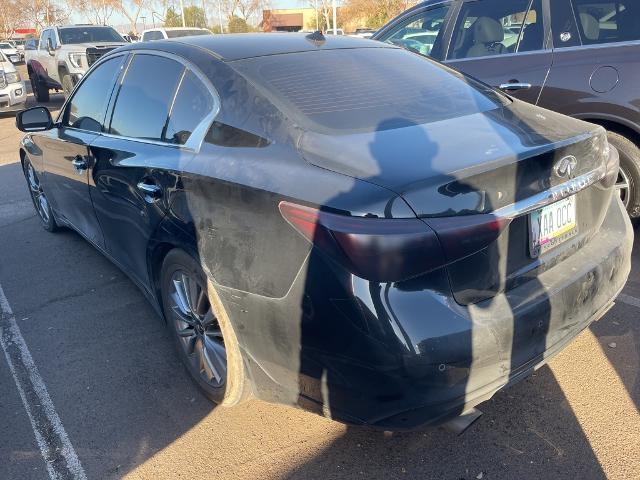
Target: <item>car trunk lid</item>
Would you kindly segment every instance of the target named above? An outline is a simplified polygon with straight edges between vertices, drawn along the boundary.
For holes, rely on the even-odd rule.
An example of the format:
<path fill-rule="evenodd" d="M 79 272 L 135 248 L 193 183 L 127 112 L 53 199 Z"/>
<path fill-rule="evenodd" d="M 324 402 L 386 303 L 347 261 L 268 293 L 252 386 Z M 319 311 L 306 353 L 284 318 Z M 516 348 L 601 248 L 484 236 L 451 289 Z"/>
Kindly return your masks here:
<path fill-rule="evenodd" d="M 611 195 L 611 188 L 603 188 L 596 182 L 604 176 L 606 140 L 601 128 L 519 102 L 502 108 L 428 124 L 340 137 L 306 133 L 299 142 L 303 157 L 315 165 L 377 184 L 400 194 L 420 218 L 438 233 L 444 250 L 450 254 L 448 270 L 454 296 L 460 304 L 475 303 L 527 281 L 571 255 L 582 244 L 590 240 L 601 224 Z M 537 209 L 519 210 L 524 204 L 536 205 L 534 200 L 546 198 L 554 191 L 552 200 L 576 195 L 577 232 L 560 246 L 539 256 L 531 251 L 530 214 Z M 566 158 L 575 158 L 575 164 L 564 178 L 556 172 L 558 162 Z M 563 191 L 568 182 L 573 182 L 573 191 Z M 586 183 L 572 181 L 581 178 L 589 179 Z"/>

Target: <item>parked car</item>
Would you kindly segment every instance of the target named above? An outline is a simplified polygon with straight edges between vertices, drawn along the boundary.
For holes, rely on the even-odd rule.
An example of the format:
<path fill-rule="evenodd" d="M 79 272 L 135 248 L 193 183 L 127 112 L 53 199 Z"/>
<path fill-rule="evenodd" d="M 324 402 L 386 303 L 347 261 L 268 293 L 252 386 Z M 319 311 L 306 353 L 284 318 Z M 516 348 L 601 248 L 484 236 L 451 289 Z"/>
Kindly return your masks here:
<path fill-rule="evenodd" d="M 548 109 L 600 125 L 607 129 L 609 141 L 620 151 L 621 167 L 617 188 L 628 212 L 634 220 L 640 216 L 640 91 L 636 86 L 640 73 L 640 6 L 638 1 L 603 2 L 596 0 L 556 0 L 549 2 L 538 0 L 481 0 L 477 1 L 457 0 L 448 1 L 430 0 L 420 4 L 397 17 L 379 31 L 374 39 L 400 46 L 431 57 L 489 84 L 509 91 L 510 95 Z M 422 31 L 424 36 L 417 35 L 415 31 Z"/>
<path fill-rule="evenodd" d="M 614 187 L 618 171 L 618 151 L 608 145 L 605 129 L 518 101 L 422 56 L 362 38 L 293 34 L 252 34 L 192 37 L 181 41 L 134 43 L 101 57 L 72 93 L 55 122 L 45 107 L 19 113 L 16 124 L 26 134 L 19 153 L 36 210 L 46 231 L 71 226 L 131 277 L 163 317 L 189 372 L 210 399 L 228 406 L 252 394 L 267 401 L 291 404 L 349 423 L 368 424 L 392 430 L 439 422 L 466 412 L 504 387 L 526 377 L 607 311 L 628 277 L 634 232 Z"/>
<path fill-rule="evenodd" d="M 17 111 L 23 109 L 27 98 L 26 92 L 19 73 L 13 64 L 4 54 L 0 49 L 0 113 Z"/>
<path fill-rule="evenodd" d="M 23 59 L 23 57 L 14 45 L 13 45 L 7 41 L 2 41 L 0 44 L 0 50 L 11 63 L 15 64 L 21 62 Z"/>
<path fill-rule="evenodd" d="M 345 36 L 345 33 L 343 29 L 336 29 L 335 31 L 335 35 Z M 330 28 L 326 30 L 325 35 L 334 35 L 334 29 L 332 28 Z"/>
<path fill-rule="evenodd" d="M 51 26 L 42 30 L 37 49 L 25 48 L 25 59 L 32 89 L 38 102 L 49 102 L 49 89 L 62 90 L 67 97 L 78 81 L 93 63 L 106 53 L 127 43 L 117 31 L 110 26 L 90 25 Z"/>
<path fill-rule="evenodd" d="M 362 28 L 358 28 L 360 29 L 356 29 L 353 35 L 357 37 L 369 39 L 370 38 L 375 34 L 376 30 L 372 29 Z"/>
<path fill-rule="evenodd" d="M 211 31 L 205 28 L 187 27 L 172 27 L 168 28 L 156 28 L 144 30 L 141 37 L 141 41 L 147 41 L 162 40 L 189 36 L 214 35 Z"/>

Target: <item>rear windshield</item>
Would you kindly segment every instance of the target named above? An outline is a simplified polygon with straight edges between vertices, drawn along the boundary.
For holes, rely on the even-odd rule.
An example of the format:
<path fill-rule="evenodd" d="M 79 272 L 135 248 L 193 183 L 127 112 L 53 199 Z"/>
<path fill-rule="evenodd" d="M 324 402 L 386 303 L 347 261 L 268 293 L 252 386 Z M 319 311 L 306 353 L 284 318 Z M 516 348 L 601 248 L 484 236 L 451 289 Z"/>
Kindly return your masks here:
<path fill-rule="evenodd" d="M 261 57 L 230 62 L 234 67 L 266 95 L 276 106 L 311 130 L 334 134 L 397 128 L 415 124 L 424 124 L 496 109 L 509 102 L 508 98 L 483 85 L 426 58 L 401 49 L 383 48 L 363 48 L 359 49 L 327 50 Z"/>
<path fill-rule="evenodd" d="M 166 33 L 168 38 L 176 38 L 189 36 L 206 35 L 212 34 L 206 30 L 191 30 L 187 29 L 185 30 L 167 30 Z"/>
<path fill-rule="evenodd" d="M 100 42 L 124 42 L 124 40 L 112 27 L 71 27 L 59 29 L 59 35 L 62 44 L 74 44 Z"/>

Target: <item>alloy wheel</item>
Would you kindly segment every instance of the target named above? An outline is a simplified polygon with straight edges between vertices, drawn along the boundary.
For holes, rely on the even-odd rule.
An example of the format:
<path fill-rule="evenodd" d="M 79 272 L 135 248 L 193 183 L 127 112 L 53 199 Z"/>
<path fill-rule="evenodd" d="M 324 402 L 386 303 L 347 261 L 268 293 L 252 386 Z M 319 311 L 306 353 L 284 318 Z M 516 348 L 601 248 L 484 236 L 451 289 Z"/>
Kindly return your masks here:
<path fill-rule="evenodd" d="M 630 200 L 630 181 L 628 176 L 624 169 L 620 168 L 618 178 L 616 183 L 615 188 L 619 195 L 626 209 L 628 207 Z"/>
<path fill-rule="evenodd" d="M 170 305 L 174 315 L 174 324 L 180 343 L 193 367 L 198 371 L 202 380 L 213 387 L 218 388 L 226 382 L 227 372 L 227 359 L 223 336 L 219 323 L 211 307 L 206 290 L 194 276 L 184 270 L 178 270 L 171 277 Z"/>
<path fill-rule="evenodd" d="M 30 193 L 38 214 L 44 224 L 49 224 L 50 220 L 50 208 L 46 196 L 41 187 L 38 177 L 30 163 L 27 163 L 27 179 L 29 186 Z"/>

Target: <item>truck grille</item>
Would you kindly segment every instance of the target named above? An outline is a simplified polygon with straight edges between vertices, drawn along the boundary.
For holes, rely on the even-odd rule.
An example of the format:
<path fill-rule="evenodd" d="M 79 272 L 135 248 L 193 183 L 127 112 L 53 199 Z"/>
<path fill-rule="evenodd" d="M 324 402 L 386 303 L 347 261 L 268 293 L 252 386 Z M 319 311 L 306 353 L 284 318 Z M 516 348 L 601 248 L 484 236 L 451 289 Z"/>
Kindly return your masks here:
<path fill-rule="evenodd" d="M 6 87 L 7 85 L 6 78 L 4 72 L 5 71 L 0 71 L 0 89 L 2 89 Z"/>
<path fill-rule="evenodd" d="M 107 47 L 91 47 L 86 49 L 86 53 L 88 66 L 92 66 L 97 60 L 107 53 L 113 50 L 118 47 L 112 46 Z"/>

